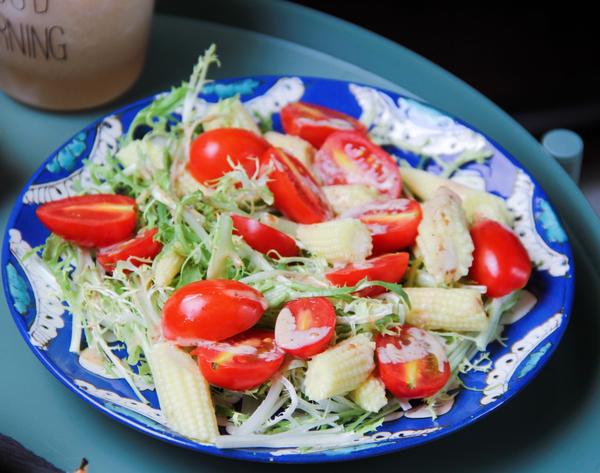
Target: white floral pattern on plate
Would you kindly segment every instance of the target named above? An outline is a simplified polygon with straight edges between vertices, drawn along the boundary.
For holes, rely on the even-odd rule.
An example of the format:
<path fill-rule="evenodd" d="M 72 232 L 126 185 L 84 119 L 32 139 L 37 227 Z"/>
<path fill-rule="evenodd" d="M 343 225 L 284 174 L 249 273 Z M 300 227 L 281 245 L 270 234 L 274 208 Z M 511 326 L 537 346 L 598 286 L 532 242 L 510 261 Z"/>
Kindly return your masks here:
<path fill-rule="evenodd" d="M 64 326 L 63 315 L 65 311 L 60 295 L 61 291 L 55 278 L 40 257 L 36 253 L 31 254 L 32 247 L 23 239 L 20 231 L 12 228 L 9 232 L 9 240 L 10 250 L 21 266 L 33 291 L 35 300 L 36 316 L 28 331 L 31 343 L 44 350 L 50 341 L 56 337 L 58 330 Z"/>

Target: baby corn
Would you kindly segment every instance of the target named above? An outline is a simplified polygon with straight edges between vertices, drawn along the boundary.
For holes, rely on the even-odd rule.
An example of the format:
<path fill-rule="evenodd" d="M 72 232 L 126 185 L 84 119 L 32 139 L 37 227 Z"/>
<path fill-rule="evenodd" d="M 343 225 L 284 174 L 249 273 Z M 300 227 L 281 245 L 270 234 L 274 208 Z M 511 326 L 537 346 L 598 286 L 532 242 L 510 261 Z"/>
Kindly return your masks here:
<path fill-rule="evenodd" d="M 205 131 L 221 128 L 238 128 L 245 129 L 254 133 L 260 136 L 260 130 L 254 119 L 237 97 L 232 97 L 218 102 L 209 106 L 206 113 L 206 117 L 203 121 L 203 127 Z"/>
<path fill-rule="evenodd" d="M 367 258 L 372 252 L 371 234 L 365 224 L 356 219 L 348 218 L 315 224 L 299 225 L 297 233 L 297 237 L 308 251 L 315 256 L 324 257 L 329 263 L 345 263 L 361 261 Z"/>
<path fill-rule="evenodd" d="M 337 185 L 323 186 L 322 189 L 336 214 L 340 215 L 352 209 L 381 199 L 383 197 L 373 187 L 363 184 L 350 184 L 348 185 Z"/>
<path fill-rule="evenodd" d="M 187 437 L 203 442 L 212 442 L 219 433 L 209 385 L 203 377 L 191 356 L 171 343 L 162 342 L 153 346 L 147 355 L 152 371 L 161 409 L 167 420 L 168 425 L 177 432 Z"/>
<path fill-rule="evenodd" d="M 313 162 L 316 151 L 314 147 L 309 143 L 301 138 L 296 136 L 288 135 L 272 131 L 265 133 L 264 137 L 271 145 L 282 149 L 287 153 L 298 159 L 305 167 L 310 170 Z"/>
<path fill-rule="evenodd" d="M 411 304 L 411 308 L 406 317 L 407 323 L 426 329 L 460 332 L 477 332 L 485 330 L 489 322 L 488 318 L 484 310 L 481 295 L 478 291 L 465 288 L 455 289 L 433 288 L 403 288 L 408 296 Z"/>
<path fill-rule="evenodd" d="M 345 394 L 358 388 L 368 377 L 375 367 L 374 358 L 375 343 L 365 334 L 359 334 L 340 343 L 315 357 L 309 361 L 305 379 L 304 390 L 309 399 L 317 401 L 341 394 Z"/>
<path fill-rule="evenodd" d="M 360 407 L 366 411 L 373 412 L 377 412 L 387 404 L 387 400 L 385 387 L 383 381 L 379 378 L 373 375 L 372 375 L 350 394 L 350 398 Z"/>
<path fill-rule="evenodd" d="M 170 245 L 162 251 L 153 264 L 154 280 L 156 285 L 162 287 L 168 286 L 177 275 L 179 272 L 185 260 L 185 258 L 177 252 L 173 245 Z"/>
<path fill-rule="evenodd" d="M 453 191 L 445 187 L 440 187 L 431 198 L 422 205 L 423 218 L 418 228 L 417 247 L 423 259 L 426 270 L 430 273 L 438 284 L 448 285 L 466 275 L 467 275 L 472 262 L 472 255 L 474 247 L 469 232 L 460 197 Z"/>
<path fill-rule="evenodd" d="M 468 221 L 471 222 L 478 218 L 486 218 L 498 221 L 508 226 L 512 226 L 513 221 L 513 217 L 508 209 L 504 200 L 499 197 L 487 192 L 476 190 L 455 182 L 418 169 L 403 167 L 401 171 L 402 178 L 404 183 L 411 192 L 417 197 L 423 200 L 428 200 L 432 198 L 440 187 L 446 187 L 456 193 L 462 200 L 462 205 Z"/>

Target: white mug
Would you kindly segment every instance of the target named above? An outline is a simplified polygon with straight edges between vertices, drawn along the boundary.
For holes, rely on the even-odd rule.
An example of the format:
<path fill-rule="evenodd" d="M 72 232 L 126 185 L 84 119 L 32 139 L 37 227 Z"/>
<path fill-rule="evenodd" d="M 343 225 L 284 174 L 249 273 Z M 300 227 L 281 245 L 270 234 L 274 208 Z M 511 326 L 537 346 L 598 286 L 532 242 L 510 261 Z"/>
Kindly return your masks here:
<path fill-rule="evenodd" d="M 103 104 L 123 93 L 137 80 L 144 62 L 154 4 L 154 0 L 0 0 L 0 89 L 17 100 L 41 108 L 55 110 L 78 110 Z"/>

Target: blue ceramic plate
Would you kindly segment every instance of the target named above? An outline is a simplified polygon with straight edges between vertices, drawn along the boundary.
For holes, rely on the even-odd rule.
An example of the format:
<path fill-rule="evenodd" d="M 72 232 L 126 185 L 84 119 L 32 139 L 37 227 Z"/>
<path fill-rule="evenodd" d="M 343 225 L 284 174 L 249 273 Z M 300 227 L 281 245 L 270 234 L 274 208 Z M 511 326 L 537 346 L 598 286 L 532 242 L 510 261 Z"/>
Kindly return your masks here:
<path fill-rule="evenodd" d="M 468 125 L 425 104 L 397 94 L 358 84 L 307 77 L 274 77 L 268 76 L 219 81 L 209 85 L 200 97 L 210 103 L 239 93 L 248 108 L 263 115 L 273 114 L 274 127 L 280 129 L 278 112 L 286 103 L 302 100 L 327 106 L 360 118 L 370 129 L 373 136 L 398 158 L 416 167 L 426 155 L 425 168 L 434 173 L 441 171 L 437 163 L 451 161 L 475 154 L 489 157 L 480 164 L 469 163 L 454 174 L 453 179 L 467 185 L 486 190 L 504 198 L 516 217 L 515 228 L 536 266 L 520 308 L 507 321 L 505 347 L 497 343 L 490 347 L 492 366 L 488 372 L 471 372 L 462 378 L 474 390 L 462 390 L 453 402 L 441 407 L 434 421 L 418 408 L 405 412 L 400 418 L 386 422 L 378 430 L 344 447 L 303 453 L 295 449 L 246 449 L 222 450 L 193 442 L 171 431 L 166 425 L 153 392 L 144 392 L 151 405 L 139 403 L 125 381 L 100 377 L 83 368 L 68 350 L 72 320 L 58 296 L 57 286 L 37 255 L 25 257 L 32 248 L 43 243 L 49 234 L 34 215 L 35 208 L 42 203 L 72 195 L 74 181 L 88 179 L 81 162 L 87 159 L 101 165 L 107 152 L 117 150 L 119 137 L 126 132 L 135 114 L 153 99 L 149 98 L 128 106 L 88 126 L 53 153 L 31 178 L 14 207 L 5 233 L 2 260 L 4 288 L 11 313 L 25 341 L 44 365 L 72 391 L 106 414 L 147 434 L 177 445 L 212 454 L 249 460 L 283 462 L 319 462 L 344 460 L 382 454 L 414 446 L 448 434 L 473 422 L 509 399 L 534 378 L 558 344 L 568 322 L 574 288 L 573 261 L 566 235 L 543 190 L 518 162 L 492 141 Z"/>

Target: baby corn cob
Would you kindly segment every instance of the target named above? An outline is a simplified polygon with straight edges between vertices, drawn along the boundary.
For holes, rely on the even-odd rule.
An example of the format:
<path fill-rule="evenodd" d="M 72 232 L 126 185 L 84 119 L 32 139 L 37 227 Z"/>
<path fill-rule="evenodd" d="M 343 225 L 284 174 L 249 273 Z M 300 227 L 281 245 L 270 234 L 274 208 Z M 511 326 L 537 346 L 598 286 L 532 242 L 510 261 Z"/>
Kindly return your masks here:
<path fill-rule="evenodd" d="M 316 256 L 324 257 L 329 263 L 345 263 L 365 260 L 371 253 L 372 249 L 371 235 L 367 227 L 357 219 L 348 218 L 315 224 L 299 225 L 297 233 L 297 237 L 309 252 Z"/>
<path fill-rule="evenodd" d="M 162 287 L 168 286 L 179 272 L 185 260 L 185 258 L 177 252 L 172 244 L 164 249 L 161 253 L 155 260 L 153 264 L 154 280 L 155 284 Z"/>
<path fill-rule="evenodd" d="M 147 140 L 134 140 L 116 153 L 117 160 L 126 168 L 132 165 L 138 164 L 141 160 L 148 161 L 153 168 L 158 169 L 164 169 L 165 163 L 165 150 L 161 147 Z"/>
<path fill-rule="evenodd" d="M 340 215 L 352 209 L 381 199 L 383 197 L 373 187 L 363 184 L 350 184 L 348 185 L 337 185 L 323 186 L 322 189 L 336 214 Z"/>
<path fill-rule="evenodd" d="M 175 180 L 175 191 L 178 196 L 182 197 L 203 189 L 203 188 L 187 170 L 188 169 L 184 169 L 182 173 L 177 176 Z"/>
<path fill-rule="evenodd" d="M 462 332 L 478 332 L 486 329 L 489 320 L 484 310 L 481 295 L 478 291 L 465 288 L 455 289 L 433 288 L 404 288 L 411 304 L 411 308 L 406 317 L 407 323 L 426 329 Z"/>
<path fill-rule="evenodd" d="M 379 378 L 373 375 L 372 375 L 350 394 L 350 398 L 360 407 L 366 411 L 377 412 L 387 404 L 387 400 L 385 387 L 383 381 Z"/>
<path fill-rule="evenodd" d="M 496 221 L 512 228 L 514 220 L 513 216 L 507 208 L 504 200 L 492 194 L 478 191 L 473 191 L 463 196 L 462 205 L 469 223 L 482 219 L 488 219 Z"/>
<path fill-rule="evenodd" d="M 374 368 L 374 354 L 375 344 L 366 334 L 360 334 L 344 341 L 311 359 L 308 363 L 305 380 L 304 390 L 309 399 L 316 401 L 323 400 L 333 396 L 349 392 L 360 386 L 367 378 Z"/>
<path fill-rule="evenodd" d="M 240 128 L 248 130 L 259 135 L 261 134 L 260 130 L 254 119 L 240 101 L 238 97 L 232 97 L 218 102 L 209 106 L 206 113 L 206 119 L 202 122 L 204 131 L 207 131 L 219 128 Z"/>
<path fill-rule="evenodd" d="M 314 147 L 309 143 L 301 138 L 296 136 L 284 134 L 272 131 L 265 133 L 264 137 L 271 145 L 282 149 L 287 153 L 295 157 L 306 167 L 310 170 L 313 162 L 316 151 Z"/>
<path fill-rule="evenodd" d="M 162 342 L 153 346 L 147 355 L 151 368 L 161 408 L 167 420 L 168 425 L 177 432 L 187 437 L 203 442 L 212 442 L 219 433 L 209 385 L 203 377 L 192 357 L 171 343 Z"/>
<path fill-rule="evenodd" d="M 449 284 L 468 274 L 472 261 L 472 255 L 474 247 L 469 232 L 460 197 L 453 191 L 445 187 L 440 187 L 431 198 L 422 205 L 423 218 L 418 228 L 417 248 L 423 259 L 426 270 L 431 274 L 438 284 Z"/>
<path fill-rule="evenodd" d="M 489 218 L 500 222 L 508 226 L 512 226 L 513 221 L 513 217 L 508 209 L 504 200 L 499 197 L 487 192 L 476 190 L 455 182 L 418 169 L 403 167 L 401 173 L 403 181 L 410 191 L 417 197 L 423 200 L 428 200 L 432 198 L 440 187 L 446 187 L 456 193 L 462 200 L 462 205 L 468 221 L 471 222 L 477 218 Z"/>

